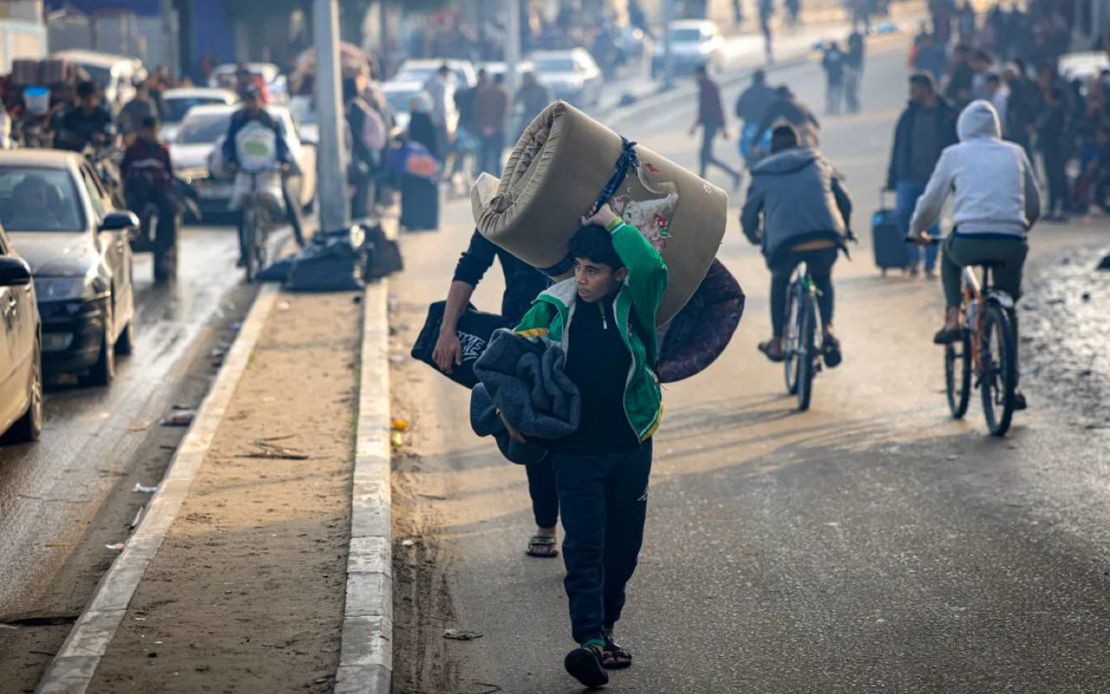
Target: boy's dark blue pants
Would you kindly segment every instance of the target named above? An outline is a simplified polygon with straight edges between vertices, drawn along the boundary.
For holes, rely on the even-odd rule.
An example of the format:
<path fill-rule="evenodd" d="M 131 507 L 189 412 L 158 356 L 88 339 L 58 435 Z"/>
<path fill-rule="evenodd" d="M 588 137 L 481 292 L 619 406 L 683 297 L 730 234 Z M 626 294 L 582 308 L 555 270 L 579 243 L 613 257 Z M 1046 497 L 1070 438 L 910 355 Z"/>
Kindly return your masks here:
<path fill-rule="evenodd" d="M 544 528 L 553 528 L 557 525 L 558 513 L 558 498 L 556 489 L 555 478 L 551 455 L 540 461 L 526 466 L 527 479 L 534 517 L 537 527 Z"/>
<path fill-rule="evenodd" d="M 650 439 L 634 452 L 602 455 L 591 455 L 556 453 L 553 458 L 560 512 L 564 529 L 563 555 L 567 573 L 564 584 L 568 596 L 573 638 L 578 643 L 601 637 L 603 630 L 611 629 L 619 619 L 625 600 L 625 585 L 634 572 L 642 542 L 652 456 L 652 444 Z"/>

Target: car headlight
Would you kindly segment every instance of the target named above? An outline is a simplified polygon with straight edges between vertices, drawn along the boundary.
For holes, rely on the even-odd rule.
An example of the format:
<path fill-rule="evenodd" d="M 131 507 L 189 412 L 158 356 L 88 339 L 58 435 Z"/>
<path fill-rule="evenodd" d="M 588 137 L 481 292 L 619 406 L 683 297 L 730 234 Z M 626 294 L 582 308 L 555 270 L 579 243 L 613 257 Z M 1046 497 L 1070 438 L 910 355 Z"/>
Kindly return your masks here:
<path fill-rule="evenodd" d="M 69 277 L 35 277 L 34 282 L 37 300 L 41 302 L 78 300 L 85 301 L 100 298 L 108 292 L 101 278 Z"/>

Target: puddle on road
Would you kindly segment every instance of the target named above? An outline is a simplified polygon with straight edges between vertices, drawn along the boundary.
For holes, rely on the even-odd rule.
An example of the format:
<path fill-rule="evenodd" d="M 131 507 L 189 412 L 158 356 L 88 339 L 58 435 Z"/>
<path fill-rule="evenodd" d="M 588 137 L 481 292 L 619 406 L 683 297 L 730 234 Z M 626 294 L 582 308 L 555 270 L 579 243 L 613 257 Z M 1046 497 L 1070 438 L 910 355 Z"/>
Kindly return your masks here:
<path fill-rule="evenodd" d="M 1110 414 L 1103 411 L 1102 404 L 1110 400 L 1110 271 L 1096 269 L 1100 260 L 1110 252 L 1110 246 L 1098 245 L 1058 253 L 1030 267 L 1023 300 L 1019 305 L 1022 339 L 1021 353 L 1023 374 L 1029 377 L 1037 392 L 1048 394 L 1078 414 L 1083 425 L 1094 428 L 1110 427 Z"/>

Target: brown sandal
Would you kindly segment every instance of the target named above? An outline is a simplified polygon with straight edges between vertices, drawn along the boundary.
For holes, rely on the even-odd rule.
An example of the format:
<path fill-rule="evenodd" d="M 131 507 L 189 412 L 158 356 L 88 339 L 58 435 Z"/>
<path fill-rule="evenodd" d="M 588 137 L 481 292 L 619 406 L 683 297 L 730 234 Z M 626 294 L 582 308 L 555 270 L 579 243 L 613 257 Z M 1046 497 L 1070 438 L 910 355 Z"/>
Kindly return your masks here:
<path fill-rule="evenodd" d="M 528 556 L 543 558 L 553 558 L 558 556 L 557 541 L 555 537 L 542 535 L 535 535 L 530 538 L 526 552 Z"/>
<path fill-rule="evenodd" d="M 610 635 L 606 634 L 604 638 L 605 644 L 603 648 L 601 660 L 601 665 L 604 669 L 611 670 L 622 669 L 630 667 L 632 663 L 632 655 L 615 641 Z"/>

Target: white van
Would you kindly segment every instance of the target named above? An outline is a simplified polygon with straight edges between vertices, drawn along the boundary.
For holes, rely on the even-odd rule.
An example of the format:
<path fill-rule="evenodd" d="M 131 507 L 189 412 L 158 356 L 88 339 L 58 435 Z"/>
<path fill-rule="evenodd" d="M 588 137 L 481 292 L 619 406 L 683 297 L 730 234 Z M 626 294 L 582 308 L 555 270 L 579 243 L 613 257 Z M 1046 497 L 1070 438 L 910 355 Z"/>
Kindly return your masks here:
<path fill-rule="evenodd" d="M 65 59 L 68 63 L 82 67 L 99 86 L 107 103 L 116 110 L 126 103 L 135 95 L 134 81 L 144 79 L 148 74 L 140 60 L 123 56 L 84 50 L 66 50 L 51 54 L 53 58 Z"/>

